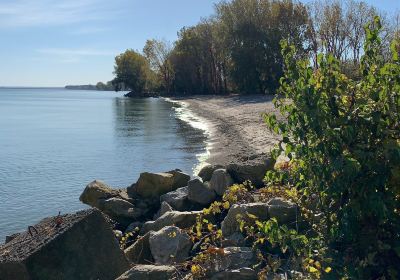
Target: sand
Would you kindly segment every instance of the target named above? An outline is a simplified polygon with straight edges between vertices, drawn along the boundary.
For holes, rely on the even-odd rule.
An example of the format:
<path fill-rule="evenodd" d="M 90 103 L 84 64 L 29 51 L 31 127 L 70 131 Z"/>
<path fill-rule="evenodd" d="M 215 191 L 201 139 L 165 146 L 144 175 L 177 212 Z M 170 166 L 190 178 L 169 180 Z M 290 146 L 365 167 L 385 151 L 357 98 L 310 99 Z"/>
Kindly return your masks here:
<path fill-rule="evenodd" d="M 181 98 L 175 100 L 185 103 L 185 106 L 206 123 L 210 135 L 209 144 L 209 149 L 210 155 L 206 162 L 212 164 L 220 164 L 225 165 L 231 162 L 237 162 L 264 156 L 269 153 L 274 144 L 279 141 L 279 137 L 268 130 L 261 115 L 266 112 L 279 114 L 272 102 L 273 96 L 253 95 L 247 96 L 231 95 L 229 96 L 197 96 Z"/>

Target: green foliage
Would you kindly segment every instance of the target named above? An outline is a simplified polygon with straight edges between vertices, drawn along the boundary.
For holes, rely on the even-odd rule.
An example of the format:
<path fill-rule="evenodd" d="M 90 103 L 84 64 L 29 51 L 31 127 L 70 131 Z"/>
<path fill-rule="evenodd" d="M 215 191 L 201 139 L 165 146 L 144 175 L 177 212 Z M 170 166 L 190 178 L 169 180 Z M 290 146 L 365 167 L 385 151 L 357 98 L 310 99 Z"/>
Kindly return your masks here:
<path fill-rule="evenodd" d="M 229 2 L 221 2 L 216 7 L 216 16 L 220 25 L 222 43 L 229 58 L 228 71 L 234 86 L 242 93 L 273 93 L 279 85 L 279 79 L 282 74 L 282 68 L 283 62 L 280 50 L 280 39 L 287 38 L 293 44 L 301 48 L 306 40 L 306 32 L 308 21 L 308 15 L 304 5 L 290 1 L 281 1 L 237 0 Z"/>
<path fill-rule="evenodd" d="M 150 68 L 149 63 L 144 56 L 138 53 L 133 50 L 126 50 L 125 52 L 119 55 L 115 58 L 115 62 L 114 73 L 116 76 L 113 81 L 116 91 L 120 90 L 124 87 L 138 93 L 141 93 L 149 88 L 151 83 L 153 74 Z"/>
<path fill-rule="evenodd" d="M 318 54 L 318 69 L 311 68 L 308 60 L 297 60 L 295 48 L 286 43 L 282 44 L 286 67 L 284 76 L 281 80 L 280 97 L 275 99 L 275 103 L 287 121 L 280 121 L 273 115 L 265 115 L 265 120 L 270 129 L 282 135 L 282 140 L 274 154 L 276 156 L 283 153 L 295 163 L 288 176 L 286 171 L 268 172 L 266 179 L 271 184 L 279 184 L 295 186 L 312 216 L 319 216 L 319 222 L 314 225 L 314 229 L 320 234 L 320 238 L 329 248 L 329 254 L 335 257 L 334 270 L 338 277 L 349 277 L 359 279 L 398 279 L 400 275 L 400 184 L 399 176 L 400 160 L 400 63 L 397 50 L 399 41 L 392 43 L 393 59 L 386 64 L 381 54 L 380 21 L 378 17 L 366 30 L 366 40 L 360 70 L 362 77 L 357 83 L 342 74 L 339 61 L 330 54 Z"/>

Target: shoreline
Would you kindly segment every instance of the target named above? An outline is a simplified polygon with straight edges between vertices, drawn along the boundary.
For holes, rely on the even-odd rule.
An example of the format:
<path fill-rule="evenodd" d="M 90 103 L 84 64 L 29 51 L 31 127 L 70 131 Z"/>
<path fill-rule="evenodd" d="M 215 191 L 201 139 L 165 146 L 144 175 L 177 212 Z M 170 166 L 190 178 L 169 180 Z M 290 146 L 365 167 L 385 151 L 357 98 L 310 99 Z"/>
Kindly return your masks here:
<path fill-rule="evenodd" d="M 264 158 L 279 140 L 279 136 L 275 135 L 268 130 L 262 118 L 262 113 L 266 112 L 279 114 L 272 102 L 273 96 L 258 95 L 238 96 L 240 95 L 218 96 L 201 95 L 197 96 L 166 98 L 165 100 L 181 104 L 198 121 L 203 122 L 202 130 L 206 130 L 206 134 L 209 140 L 207 142 L 207 149 L 209 156 L 202 162 L 198 165 L 213 164 L 217 164 L 226 165 L 233 162 L 242 162 L 259 158 Z"/>

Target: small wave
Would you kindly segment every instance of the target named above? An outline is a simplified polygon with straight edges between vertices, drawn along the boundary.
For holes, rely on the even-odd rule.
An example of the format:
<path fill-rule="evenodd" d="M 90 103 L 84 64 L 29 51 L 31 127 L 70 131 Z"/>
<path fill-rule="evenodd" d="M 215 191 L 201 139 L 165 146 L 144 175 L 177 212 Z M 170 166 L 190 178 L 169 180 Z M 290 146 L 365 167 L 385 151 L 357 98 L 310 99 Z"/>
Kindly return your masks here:
<path fill-rule="evenodd" d="M 200 117 L 190 110 L 188 104 L 183 101 L 174 100 L 169 98 L 164 98 L 165 101 L 179 105 L 174 108 L 175 116 L 179 119 L 187 123 L 194 128 L 202 131 L 206 136 L 208 140 L 205 143 L 205 151 L 195 155 L 199 163 L 193 167 L 193 174 L 197 175 L 200 170 L 206 165 L 206 161 L 210 155 L 211 144 L 209 140 L 211 139 L 211 133 L 210 128 L 205 119 Z"/>

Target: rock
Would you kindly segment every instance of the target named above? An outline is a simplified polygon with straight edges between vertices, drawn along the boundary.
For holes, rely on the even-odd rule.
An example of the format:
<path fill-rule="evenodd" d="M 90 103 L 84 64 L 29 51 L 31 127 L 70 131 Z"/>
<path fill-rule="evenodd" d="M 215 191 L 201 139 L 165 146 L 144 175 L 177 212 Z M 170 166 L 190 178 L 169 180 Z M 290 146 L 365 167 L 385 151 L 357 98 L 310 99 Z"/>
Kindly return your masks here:
<path fill-rule="evenodd" d="M 241 268 L 234 270 L 228 270 L 217 273 L 211 277 L 211 280 L 256 280 L 258 279 L 257 274 L 253 269 L 245 267 L 246 268 Z"/>
<path fill-rule="evenodd" d="M 151 252 L 156 263 L 162 264 L 166 264 L 179 263 L 184 261 L 188 258 L 192 245 L 189 235 L 184 232 L 179 228 L 174 226 L 168 226 L 156 232 L 150 232 L 150 236 L 149 240 Z"/>
<path fill-rule="evenodd" d="M 161 204 L 160 210 L 155 214 L 153 218 L 156 220 L 158 218 L 167 212 L 172 211 L 173 211 L 173 209 L 167 202 L 163 201 Z"/>
<path fill-rule="evenodd" d="M 223 254 L 216 254 L 214 255 L 210 266 L 206 268 L 208 276 L 212 276 L 218 273 L 218 272 L 234 270 L 239 270 L 245 268 L 249 268 L 257 263 L 257 258 L 255 252 L 249 247 L 228 247 L 224 249 Z"/>
<path fill-rule="evenodd" d="M 95 180 L 87 185 L 80 197 L 80 201 L 84 203 L 93 207 L 99 208 L 99 200 L 102 199 L 107 199 L 113 197 L 118 196 L 119 192 L 118 190 L 113 189 L 107 185 L 103 182 L 98 180 Z"/>
<path fill-rule="evenodd" d="M 134 207 L 134 205 L 127 201 L 116 197 L 105 200 L 99 200 L 99 209 L 116 221 L 121 224 L 127 226 L 131 223 L 136 219 L 140 217 L 144 214 L 142 210 Z"/>
<path fill-rule="evenodd" d="M 202 180 L 197 178 L 188 182 L 188 200 L 202 205 L 208 205 L 215 200 L 216 196 L 215 191 L 201 181 Z"/>
<path fill-rule="evenodd" d="M 53 280 L 70 279 L 84 280 L 89 279 L 114 279 L 120 275 L 129 268 L 129 264 L 119 246 L 110 225 L 101 212 L 95 209 L 91 209 L 61 216 L 62 222 L 58 228 L 54 227 L 56 217 L 44 219 L 38 224 L 31 228 L 32 235 L 28 232 L 24 232 L 8 243 L 0 246 L 0 279 L 16 279 L 20 280 L 39 279 Z"/>
<path fill-rule="evenodd" d="M 257 216 L 261 220 L 267 220 L 269 216 L 268 215 L 268 211 L 269 205 L 266 203 L 257 202 L 259 203 L 236 204 L 232 206 L 229 210 L 227 215 L 221 224 L 221 227 L 223 235 L 226 238 L 237 232 L 240 232 L 239 225 L 237 219 L 237 215 L 241 215 L 246 220 L 246 214 L 251 214 Z"/>
<path fill-rule="evenodd" d="M 298 213 L 298 209 L 297 205 L 291 202 L 278 197 L 279 198 L 274 198 L 268 201 L 268 208 L 269 218 L 276 218 L 279 224 L 284 224 L 288 225 L 293 224 L 296 222 Z"/>
<path fill-rule="evenodd" d="M 187 186 L 188 181 L 190 180 L 190 176 L 188 174 L 184 173 L 179 169 L 176 169 L 171 171 L 165 172 L 173 175 L 173 188 L 176 189 L 181 188 Z"/>
<path fill-rule="evenodd" d="M 173 266 L 157 265 L 134 265 L 130 270 L 126 272 L 115 280 L 168 280 L 173 279 L 176 271 Z"/>
<path fill-rule="evenodd" d="M 234 182 L 230 175 L 229 175 L 225 169 L 218 169 L 213 172 L 213 173 L 212 177 L 210 181 L 210 187 L 220 196 L 222 196 L 228 187 L 230 187 Z"/>
<path fill-rule="evenodd" d="M 199 211 L 189 211 L 185 212 L 173 211 L 169 211 L 157 219 L 158 220 L 146 222 L 141 230 L 142 235 L 143 234 L 149 231 L 157 231 L 161 229 L 166 226 L 170 226 L 175 225 L 181 228 L 187 228 L 192 226 L 196 223 L 196 219 L 199 214 L 203 212 Z"/>
<path fill-rule="evenodd" d="M 239 269 L 245 267 L 249 267 L 253 265 L 257 262 L 257 258 L 255 252 L 249 247 L 228 247 L 224 249 L 225 254 L 222 260 L 222 270 L 226 270 Z"/>
<path fill-rule="evenodd" d="M 134 191 L 140 196 L 144 198 L 150 198 L 155 197 L 159 198 L 162 195 L 171 191 L 175 190 L 174 185 L 174 175 L 169 173 L 152 173 L 144 172 L 146 173 L 141 173 L 139 178 L 136 184 L 128 188 L 129 189 L 134 188 Z"/>
<path fill-rule="evenodd" d="M 213 173 L 215 170 L 223 168 L 223 166 L 221 165 L 213 165 L 207 164 L 199 171 L 198 175 L 203 181 L 204 182 L 210 181 Z"/>
<path fill-rule="evenodd" d="M 18 236 L 19 236 L 20 233 L 16 233 L 8 236 L 6 236 L 5 241 L 5 243 L 7 243 L 11 241 Z"/>
<path fill-rule="evenodd" d="M 266 159 L 261 161 L 249 161 L 242 163 L 232 163 L 227 166 L 227 171 L 232 177 L 234 181 L 238 183 L 242 183 L 246 181 L 246 180 L 250 180 L 254 186 L 258 187 L 262 187 L 264 184 L 263 180 L 265 176 L 267 170 L 272 169 L 273 163 L 271 159 Z"/>
<path fill-rule="evenodd" d="M 149 241 L 150 233 L 151 232 L 147 233 L 143 236 L 138 238 L 135 243 L 130 246 L 126 249 L 124 251 L 125 255 L 130 262 L 136 264 L 146 264 L 153 263 L 154 261 L 150 249 Z"/>
<path fill-rule="evenodd" d="M 226 237 L 225 238 L 222 242 L 222 247 L 233 247 L 231 246 L 237 247 L 241 247 L 245 246 L 246 242 L 245 238 L 242 233 L 238 232 L 236 232 Z"/>
<path fill-rule="evenodd" d="M 161 202 L 165 201 L 175 209 L 179 211 L 183 211 L 188 209 L 189 208 L 188 197 L 188 188 L 186 185 L 185 187 L 179 188 L 175 191 L 169 192 L 161 196 L 160 199 Z"/>

